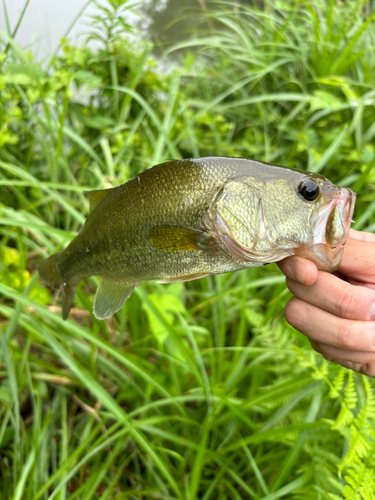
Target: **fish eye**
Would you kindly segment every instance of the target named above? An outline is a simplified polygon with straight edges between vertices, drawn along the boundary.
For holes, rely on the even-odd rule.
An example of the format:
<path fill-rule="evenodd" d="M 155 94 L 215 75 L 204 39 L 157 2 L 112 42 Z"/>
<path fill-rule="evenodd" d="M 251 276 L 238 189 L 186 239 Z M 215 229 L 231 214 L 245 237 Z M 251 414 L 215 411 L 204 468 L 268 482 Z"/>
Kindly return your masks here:
<path fill-rule="evenodd" d="M 314 181 L 312 179 L 308 179 L 306 180 L 301 182 L 298 189 L 299 193 L 302 195 L 305 200 L 310 201 L 315 201 L 318 197 L 320 193 L 320 189 L 318 184 Z"/>

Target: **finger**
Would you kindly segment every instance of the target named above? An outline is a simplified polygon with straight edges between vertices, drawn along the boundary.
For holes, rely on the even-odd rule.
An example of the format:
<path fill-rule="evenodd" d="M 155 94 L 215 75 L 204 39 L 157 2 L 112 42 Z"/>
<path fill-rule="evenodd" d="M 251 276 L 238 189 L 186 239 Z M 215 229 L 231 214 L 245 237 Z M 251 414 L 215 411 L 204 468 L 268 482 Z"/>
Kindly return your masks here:
<path fill-rule="evenodd" d="M 285 317 L 288 323 L 296 329 L 311 339 L 319 343 L 324 343 L 340 349 L 360 351 L 375 351 L 375 321 L 357 321 L 340 318 L 326 311 L 295 297 L 290 300 L 285 309 Z"/>
<path fill-rule="evenodd" d="M 343 360 L 338 360 L 331 360 L 346 368 L 357 372 L 367 376 L 370 377 L 375 378 L 375 363 L 373 362 L 365 364 L 354 363 L 349 361 Z"/>
<path fill-rule="evenodd" d="M 375 362 L 375 351 L 370 352 L 368 351 L 350 351 L 333 347 L 324 343 L 318 343 L 310 340 L 310 342 L 314 350 L 322 354 L 325 359 L 330 361 L 334 360 L 338 360 L 349 361 L 353 363 L 364 364 Z"/>
<path fill-rule="evenodd" d="M 375 290 L 361 286 L 356 286 L 344 281 L 333 275 L 323 272 L 319 272 L 317 279 L 313 285 L 306 286 L 287 278 L 286 283 L 290 291 L 298 298 L 316 306 L 339 317 L 354 320 L 362 320 L 364 321 L 375 320 Z"/>
<path fill-rule="evenodd" d="M 375 234 L 367 232 L 354 230 L 355 229 L 350 229 L 349 234 L 349 238 L 354 239 L 365 242 L 375 242 Z"/>
<path fill-rule="evenodd" d="M 375 290 L 375 284 L 362 282 L 363 281 L 359 281 L 349 278 L 347 278 L 346 281 L 352 285 L 366 287 L 370 289 Z"/>
<path fill-rule="evenodd" d="M 362 241 L 358 239 L 350 238 L 347 241 L 343 255 L 342 261 L 339 267 L 339 272 L 351 278 L 361 281 L 371 282 L 375 283 L 375 241 Z"/>
<path fill-rule="evenodd" d="M 318 275 L 318 271 L 316 265 L 310 261 L 298 256 L 292 256 L 294 257 L 289 257 L 277 263 L 281 271 L 289 278 L 297 281 L 308 286 L 314 283 Z"/>

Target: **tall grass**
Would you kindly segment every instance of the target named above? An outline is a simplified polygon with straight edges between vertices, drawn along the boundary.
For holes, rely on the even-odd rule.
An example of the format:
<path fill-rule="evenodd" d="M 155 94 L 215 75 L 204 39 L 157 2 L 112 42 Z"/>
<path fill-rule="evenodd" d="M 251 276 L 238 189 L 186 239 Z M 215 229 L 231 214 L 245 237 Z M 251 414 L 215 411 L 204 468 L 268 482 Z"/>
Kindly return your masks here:
<path fill-rule="evenodd" d="M 323 173 L 336 183 L 357 189 L 356 229 L 375 230 L 374 16 L 370 2 L 304 1 L 285 0 L 235 9 L 224 2 L 208 13 L 210 31 L 175 46 L 181 62 L 165 72 L 152 57 L 152 43 L 128 38 L 123 20 L 127 5 L 110 1 L 95 20 L 91 36 L 100 41 L 100 49 L 78 48 L 63 40 L 61 50 L 46 70 L 4 33 L 0 50 L 0 289 L 0 499 L 214 499 L 374 499 L 375 484 L 374 382 L 325 362 L 283 318 L 283 310 L 290 295 L 275 265 L 183 284 L 143 283 L 113 318 L 98 322 L 91 313 L 97 278 L 89 278 L 79 285 L 70 321 L 61 320 L 60 299 L 40 284 L 35 264 L 67 244 L 83 224 L 89 205 L 82 191 L 117 185 L 164 159 L 210 155 L 243 156 Z"/>

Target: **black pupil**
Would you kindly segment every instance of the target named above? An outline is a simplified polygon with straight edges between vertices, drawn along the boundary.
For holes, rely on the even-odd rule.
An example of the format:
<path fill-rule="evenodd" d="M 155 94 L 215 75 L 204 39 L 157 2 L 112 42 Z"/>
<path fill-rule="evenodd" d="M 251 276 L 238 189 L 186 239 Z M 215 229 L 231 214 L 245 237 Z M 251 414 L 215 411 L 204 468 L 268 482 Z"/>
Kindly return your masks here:
<path fill-rule="evenodd" d="M 300 193 L 305 199 L 309 201 L 313 201 L 316 200 L 319 194 L 319 187 L 314 181 L 310 180 L 308 180 L 301 185 L 300 189 Z"/>

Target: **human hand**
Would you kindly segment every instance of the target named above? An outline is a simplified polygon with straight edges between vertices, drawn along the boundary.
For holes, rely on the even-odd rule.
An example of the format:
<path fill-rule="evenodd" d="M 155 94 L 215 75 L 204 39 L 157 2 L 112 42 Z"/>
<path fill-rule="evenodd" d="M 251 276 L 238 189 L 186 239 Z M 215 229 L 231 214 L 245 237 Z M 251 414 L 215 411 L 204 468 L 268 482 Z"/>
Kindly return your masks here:
<path fill-rule="evenodd" d="M 278 263 L 279 267 L 286 277 L 287 286 L 294 296 L 286 306 L 285 316 L 289 324 L 307 336 L 313 348 L 326 359 L 371 377 L 375 377 L 375 234 L 350 230 L 349 236 L 338 272 L 339 276 L 318 270 L 312 262 L 297 256 L 289 257 Z"/>

